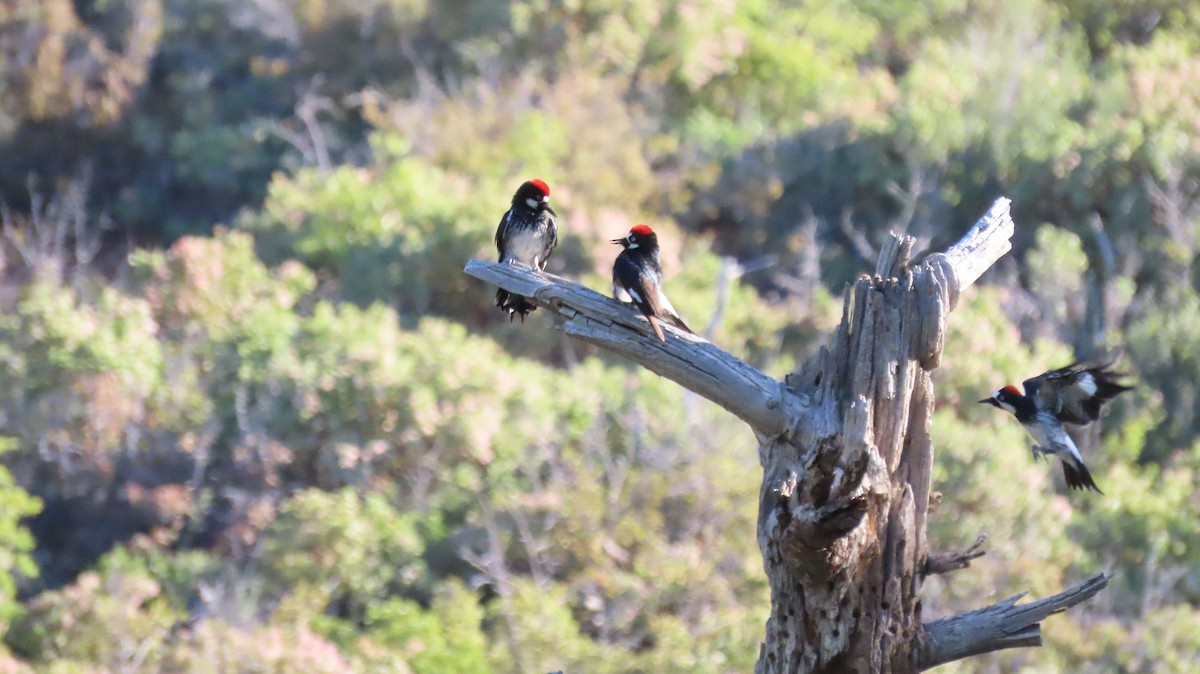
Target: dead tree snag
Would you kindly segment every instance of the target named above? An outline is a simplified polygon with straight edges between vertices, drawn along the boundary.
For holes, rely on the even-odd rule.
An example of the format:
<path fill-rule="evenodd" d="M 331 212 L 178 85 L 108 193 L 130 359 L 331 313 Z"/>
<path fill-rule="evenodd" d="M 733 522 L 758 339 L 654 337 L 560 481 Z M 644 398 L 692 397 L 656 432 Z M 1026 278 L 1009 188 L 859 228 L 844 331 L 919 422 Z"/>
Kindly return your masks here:
<path fill-rule="evenodd" d="M 925 575 L 963 567 L 980 554 L 975 547 L 954 557 L 929 557 L 926 536 L 933 449 L 929 431 L 934 399 L 930 374 L 941 362 L 948 318 L 961 292 L 1009 250 L 1013 227 L 1007 199 L 1001 199 L 951 248 L 911 265 L 913 238 L 892 236 L 881 250 L 873 275 L 861 278 L 847 292 L 842 321 L 828 344 L 780 383 L 702 339 L 671 330 L 665 344 L 656 339 L 637 313 L 583 286 L 523 267 L 470 261 L 465 273 L 529 298 L 560 318 L 565 333 L 626 357 L 719 404 L 749 424 L 758 439 L 762 476 L 757 538 L 771 589 L 771 607 L 756 669 L 757 674 L 834 673 L 910 673 L 986 651 L 1041 643 L 1036 624 L 1045 616 L 1091 597 L 1108 582 L 1103 574 L 1048 600 L 1017 606 L 1014 599 L 983 610 L 923 624 L 919 591 Z"/>

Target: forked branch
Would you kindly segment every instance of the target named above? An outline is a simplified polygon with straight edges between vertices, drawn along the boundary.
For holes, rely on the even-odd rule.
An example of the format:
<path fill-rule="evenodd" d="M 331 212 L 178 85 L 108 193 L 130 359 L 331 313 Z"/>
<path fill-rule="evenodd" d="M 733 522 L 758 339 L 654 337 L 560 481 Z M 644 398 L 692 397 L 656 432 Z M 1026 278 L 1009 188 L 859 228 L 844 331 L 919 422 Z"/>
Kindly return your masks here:
<path fill-rule="evenodd" d="M 1017 604 L 1023 593 L 982 609 L 925 624 L 919 660 L 921 671 L 956 660 L 998 650 L 1018 647 L 1041 646 L 1040 620 L 1085 601 L 1107 586 L 1110 576 L 1101 573 L 1048 598 L 1024 604 Z"/>

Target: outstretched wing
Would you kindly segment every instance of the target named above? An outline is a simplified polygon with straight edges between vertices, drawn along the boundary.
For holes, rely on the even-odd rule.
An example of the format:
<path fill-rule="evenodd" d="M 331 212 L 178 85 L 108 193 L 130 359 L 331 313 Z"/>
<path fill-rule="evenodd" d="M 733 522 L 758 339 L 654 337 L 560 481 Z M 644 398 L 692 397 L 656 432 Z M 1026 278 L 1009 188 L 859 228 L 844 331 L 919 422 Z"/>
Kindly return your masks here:
<path fill-rule="evenodd" d="M 1098 419 L 1102 406 L 1118 394 L 1131 388 L 1116 381 L 1121 375 L 1107 370 L 1108 364 L 1088 367 L 1073 363 L 1065 367 L 1050 371 L 1024 382 L 1026 396 L 1035 398 L 1039 408 L 1049 410 L 1061 422 L 1075 424 L 1086 424 Z"/>

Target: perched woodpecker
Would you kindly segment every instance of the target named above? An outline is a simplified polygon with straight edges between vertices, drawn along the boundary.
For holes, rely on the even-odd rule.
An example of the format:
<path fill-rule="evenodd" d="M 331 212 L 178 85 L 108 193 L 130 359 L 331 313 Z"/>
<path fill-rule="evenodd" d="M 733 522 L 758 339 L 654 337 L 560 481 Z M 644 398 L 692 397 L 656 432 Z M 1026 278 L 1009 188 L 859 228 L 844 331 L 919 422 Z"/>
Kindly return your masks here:
<path fill-rule="evenodd" d="M 550 205 L 550 187 L 539 178 L 522 183 L 513 196 L 510 209 L 503 216 L 494 235 L 500 263 L 522 263 L 542 271 L 557 244 L 556 213 Z M 526 315 L 535 310 L 536 306 L 523 297 L 499 288 L 495 300 L 496 306 L 507 312 L 511 321 L 514 315 L 520 315 L 523 321 Z"/>
<path fill-rule="evenodd" d="M 657 236 L 651 228 L 643 224 L 636 224 L 623 238 L 615 239 L 611 243 L 622 245 L 624 249 L 615 260 L 613 268 L 613 296 L 621 302 L 632 303 L 646 316 L 660 341 L 666 342 L 659 320 L 667 319 L 686 332 L 694 334 L 678 314 L 662 290 L 663 273 Z"/>
<path fill-rule="evenodd" d="M 1036 441 L 1033 451 L 1034 458 L 1038 459 L 1046 455 L 1057 455 L 1061 459 L 1066 483 L 1071 489 L 1089 489 L 1101 493 L 1084 462 L 1082 456 L 1063 424 L 1087 424 L 1098 419 L 1103 405 L 1121 393 L 1133 389 L 1116 381 L 1121 375 L 1108 370 L 1109 364 L 1088 367 L 1075 363 L 1063 368 L 1052 370 L 1023 382 L 1024 395 L 1015 386 L 1009 385 L 997 390 L 991 397 L 978 401 L 1011 412 Z"/>

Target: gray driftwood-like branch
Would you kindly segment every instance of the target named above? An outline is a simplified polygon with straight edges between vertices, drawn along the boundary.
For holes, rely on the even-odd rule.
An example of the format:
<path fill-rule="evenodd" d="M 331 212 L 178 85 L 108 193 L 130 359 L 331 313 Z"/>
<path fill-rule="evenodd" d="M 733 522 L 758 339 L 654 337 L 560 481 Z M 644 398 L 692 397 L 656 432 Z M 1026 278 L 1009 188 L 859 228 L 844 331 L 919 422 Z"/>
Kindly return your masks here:
<path fill-rule="evenodd" d="M 567 334 L 623 356 L 715 402 L 748 423 L 758 433 L 770 436 L 790 431 L 794 411 L 784 410 L 788 395 L 781 383 L 706 341 L 667 326 L 670 339 L 664 344 L 653 337 L 646 322 L 635 309 L 572 281 L 525 266 L 470 260 L 463 271 L 470 276 L 529 298 L 562 319 L 561 329 Z M 953 304 L 961 290 L 968 286 L 1009 249 L 1014 227 L 1009 212 L 1009 200 L 1001 197 L 959 242 L 944 253 L 930 256 L 930 263 L 937 265 Z M 911 250 L 900 251 L 904 241 L 895 236 L 886 242 L 875 274 L 884 279 L 903 276 Z"/>
<path fill-rule="evenodd" d="M 954 247 L 913 261 L 914 238 L 891 235 L 881 246 L 873 275 L 860 278 L 846 292 L 842 321 L 825 346 L 780 382 L 706 341 L 664 325 L 668 340 L 660 342 L 637 311 L 583 286 L 524 266 L 470 261 L 465 273 L 530 299 L 557 318 L 565 333 L 623 356 L 715 402 L 745 421 L 756 432 L 762 469 L 757 536 L 771 592 L 771 606 L 755 674 L 822 672 L 912 674 L 938 663 L 1001 648 L 1036 645 L 1036 621 L 1073 603 L 1048 600 L 1018 607 L 1013 602 L 929 624 L 921 622 L 920 586 L 927 574 L 962 568 L 982 553 L 976 546 L 958 554 L 929 557 L 926 535 L 933 456 L 931 424 L 935 399 L 931 373 L 941 362 L 948 318 L 960 294 L 1010 249 L 1014 227 L 1007 198 L 1000 198 Z M 1078 602 L 1091 594 L 1075 593 Z"/>
<path fill-rule="evenodd" d="M 920 670 L 924 670 L 956 660 L 1002 649 L 1042 645 L 1039 622 L 1044 619 L 1091 598 L 1108 584 L 1110 576 L 1101 573 L 1077 584 L 1056 595 L 1024 604 L 1016 603 L 1023 597 L 1023 593 L 982 609 L 926 624 L 920 660 Z"/>
<path fill-rule="evenodd" d="M 1010 213 L 1010 200 L 1002 197 L 997 199 L 989 210 L 962 239 L 943 254 L 954 270 L 961 290 L 971 285 L 1012 247 L 1010 240 L 1014 232 L 1014 226 Z"/>
<path fill-rule="evenodd" d="M 466 264 L 465 273 L 525 297 L 562 319 L 561 329 L 569 335 L 601 347 L 630 359 L 698 394 L 719 404 L 760 432 L 772 435 L 781 433 L 787 427 L 789 416 L 783 405 L 788 395 L 781 383 L 702 338 L 678 330 L 664 323 L 667 342 L 660 342 L 637 310 L 579 284 L 523 265 L 512 265 L 471 260 Z"/>

